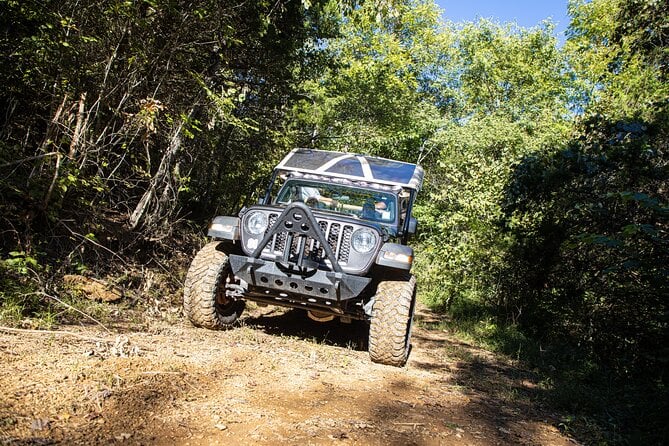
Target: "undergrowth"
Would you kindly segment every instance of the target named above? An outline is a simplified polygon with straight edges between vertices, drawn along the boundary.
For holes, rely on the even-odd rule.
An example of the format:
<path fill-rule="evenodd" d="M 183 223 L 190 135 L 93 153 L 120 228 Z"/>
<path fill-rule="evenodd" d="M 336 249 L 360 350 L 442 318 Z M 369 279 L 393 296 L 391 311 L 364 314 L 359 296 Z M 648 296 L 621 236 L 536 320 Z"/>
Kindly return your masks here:
<path fill-rule="evenodd" d="M 174 321 L 179 317 L 182 282 L 188 258 L 181 252 L 173 253 L 169 256 L 157 249 L 149 259 L 126 258 L 120 268 L 120 261 L 99 263 L 93 267 L 82 270 L 66 262 L 57 262 L 50 256 L 26 253 L 22 251 L 0 252 L 0 325 L 11 327 L 35 329 L 53 329 L 60 325 L 98 325 L 109 328 L 128 323 L 141 324 L 153 319 Z M 64 280 L 67 273 L 78 275 L 83 281 L 100 282 L 121 292 L 123 296 L 116 302 L 104 302 L 93 300 L 82 290 Z M 196 245 L 198 241 L 194 238 L 183 243 Z"/>
<path fill-rule="evenodd" d="M 49 305 L 45 305 L 39 284 L 39 265 L 35 259 L 22 252 L 12 252 L 4 259 L 0 259 L 0 323 L 13 326 L 17 326 L 29 319 L 34 319 L 35 323 L 30 325 L 36 325 L 41 328 L 53 326 L 53 314 Z"/>
<path fill-rule="evenodd" d="M 438 325 L 430 328 L 446 329 L 462 340 L 503 355 L 519 362 L 539 376 L 547 403 L 563 414 L 558 427 L 565 433 L 587 444 L 608 445 L 657 445 L 669 443 L 669 428 L 666 422 L 666 415 L 669 411 L 669 392 L 665 383 L 642 376 L 620 376 L 600 365 L 576 345 L 565 342 L 542 340 L 524 333 L 518 325 L 498 320 L 493 309 L 472 298 L 456 299 L 448 310 L 431 302 L 428 295 L 425 302 L 434 310 L 446 315 Z"/>

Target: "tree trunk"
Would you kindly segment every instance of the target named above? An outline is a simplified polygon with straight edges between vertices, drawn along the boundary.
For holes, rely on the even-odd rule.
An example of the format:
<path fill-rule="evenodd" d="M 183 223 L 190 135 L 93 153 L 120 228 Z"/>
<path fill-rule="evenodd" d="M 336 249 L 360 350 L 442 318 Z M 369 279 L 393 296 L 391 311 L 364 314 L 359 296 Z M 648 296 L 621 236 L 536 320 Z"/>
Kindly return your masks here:
<path fill-rule="evenodd" d="M 185 123 L 182 119 L 172 132 L 167 149 L 164 153 L 157 171 L 151 180 L 149 186 L 136 206 L 129 219 L 129 225 L 131 230 L 137 229 L 141 223 L 149 223 L 155 221 L 160 214 L 161 206 L 165 202 L 162 198 L 167 191 L 172 188 L 171 168 L 174 159 L 181 147 L 182 142 L 181 133 Z M 162 185 L 163 191 L 158 192 Z M 187 115 L 190 116 L 193 110 Z"/>
<path fill-rule="evenodd" d="M 80 97 L 78 110 L 76 118 L 76 123 L 69 149 L 68 156 L 69 161 L 74 160 L 82 133 L 84 132 L 86 127 L 87 123 L 84 123 L 84 118 L 85 104 L 86 94 L 87 93 L 83 92 Z"/>

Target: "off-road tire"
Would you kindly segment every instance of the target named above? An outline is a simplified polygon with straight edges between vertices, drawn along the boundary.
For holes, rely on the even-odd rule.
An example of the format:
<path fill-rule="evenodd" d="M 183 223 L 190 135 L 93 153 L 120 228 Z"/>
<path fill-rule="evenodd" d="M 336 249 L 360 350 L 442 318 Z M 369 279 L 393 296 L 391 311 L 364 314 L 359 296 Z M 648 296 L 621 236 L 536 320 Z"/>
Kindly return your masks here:
<path fill-rule="evenodd" d="M 220 250 L 221 242 L 209 242 L 197 253 L 188 270 L 184 286 L 184 296 L 183 307 L 184 313 L 195 326 L 211 329 L 223 329 L 228 327 L 236 321 L 243 311 L 244 307 L 244 301 L 228 299 L 225 295 L 226 280 L 232 279 L 228 256 Z"/>
<path fill-rule="evenodd" d="M 370 323 L 369 342 L 369 355 L 373 362 L 399 367 L 404 366 L 408 360 L 410 349 L 411 328 L 415 304 L 415 277 L 411 275 L 401 279 L 381 281 L 378 285 L 372 310 L 372 315 Z"/>

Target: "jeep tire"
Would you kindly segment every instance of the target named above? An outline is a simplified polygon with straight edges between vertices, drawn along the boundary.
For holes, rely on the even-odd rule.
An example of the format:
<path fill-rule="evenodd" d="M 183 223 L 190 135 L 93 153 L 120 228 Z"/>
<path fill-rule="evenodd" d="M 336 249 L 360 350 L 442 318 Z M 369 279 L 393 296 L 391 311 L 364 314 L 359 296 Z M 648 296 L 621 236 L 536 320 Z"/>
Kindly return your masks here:
<path fill-rule="evenodd" d="M 369 354 L 372 361 L 378 363 L 401 367 L 406 364 L 410 351 L 411 328 L 415 302 L 415 277 L 412 275 L 398 280 L 383 280 L 378 285 L 372 311 L 369 336 Z"/>
<path fill-rule="evenodd" d="M 193 260 L 187 273 L 184 288 L 183 310 L 188 319 L 196 326 L 211 329 L 223 329 L 234 323 L 244 310 L 244 301 L 230 299 L 226 294 L 225 285 L 232 278 L 227 254 L 219 249 L 223 242 L 215 241 L 207 244 L 199 251 Z"/>

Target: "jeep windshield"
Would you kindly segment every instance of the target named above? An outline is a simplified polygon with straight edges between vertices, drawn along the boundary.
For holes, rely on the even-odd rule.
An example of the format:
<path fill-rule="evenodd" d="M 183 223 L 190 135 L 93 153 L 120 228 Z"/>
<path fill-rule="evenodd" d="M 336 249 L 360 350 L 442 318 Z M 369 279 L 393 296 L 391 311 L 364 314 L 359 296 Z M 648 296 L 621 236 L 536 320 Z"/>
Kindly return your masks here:
<path fill-rule="evenodd" d="M 279 191 L 275 204 L 289 204 L 296 201 L 301 201 L 313 209 L 331 211 L 347 214 L 361 219 L 388 224 L 396 222 L 397 208 L 397 200 L 394 194 L 378 190 L 373 190 L 343 185 L 302 180 L 288 180 Z"/>

